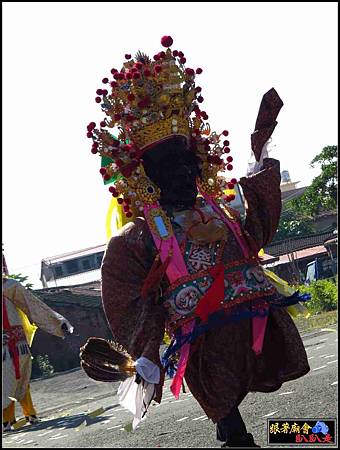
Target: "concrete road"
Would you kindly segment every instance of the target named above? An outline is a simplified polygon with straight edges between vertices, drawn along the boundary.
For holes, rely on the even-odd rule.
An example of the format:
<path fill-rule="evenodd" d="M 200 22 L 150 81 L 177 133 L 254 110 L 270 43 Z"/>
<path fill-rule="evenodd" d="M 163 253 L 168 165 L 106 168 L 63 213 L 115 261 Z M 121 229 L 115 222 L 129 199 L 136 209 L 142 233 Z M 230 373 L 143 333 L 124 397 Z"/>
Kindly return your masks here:
<path fill-rule="evenodd" d="M 151 406 L 149 416 L 135 433 L 125 431 L 124 426 L 131 422 L 132 415 L 118 404 L 116 394 L 117 386 L 110 383 L 100 383 L 89 379 L 80 369 L 66 373 L 58 374 L 48 379 L 33 381 L 31 385 L 32 395 L 42 421 L 39 425 L 26 425 L 16 431 L 3 434 L 3 447 L 8 448 L 95 448 L 118 447 L 126 448 L 163 447 L 202 447 L 220 447 L 220 443 L 215 439 L 215 426 L 206 416 L 190 392 L 181 395 L 179 400 L 175 401 L 169 389 L 170 380 L 166 381 L 162 404 Z M 253 433 L 256 442 L 263 447 L 267 447 L 267 418 L 318 418 L 337 418 L 337 331 L 318 330 L 303 337 L 310 364 L 311 370 L 305 377 L 284 384 L 280 390 L 270 394 L 249 393 L 240 408 L 249 431 Z M 94 417 L 88 415 L 102 407 L 102 412 Z M 20 407 L 17 408 L 19 419 L 21 414 Z"/>

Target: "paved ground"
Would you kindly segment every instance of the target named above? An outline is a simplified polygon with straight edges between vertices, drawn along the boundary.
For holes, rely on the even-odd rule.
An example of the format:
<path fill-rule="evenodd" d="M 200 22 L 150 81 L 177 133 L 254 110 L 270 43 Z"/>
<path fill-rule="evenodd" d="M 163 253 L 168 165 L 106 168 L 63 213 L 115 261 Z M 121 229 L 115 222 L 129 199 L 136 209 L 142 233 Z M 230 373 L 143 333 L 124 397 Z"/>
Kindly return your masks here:
<path fill-rule="evenodd" d="M 116 395 L 117 385 L 96 382 L 88 378 L 81 369 L 59 374 L 48 379 L 33 381 L 31 385 L 33 398 L 43 420 L 39 425 L 26 425 L 19 430 L 3 435 L 3 448 L 35 448 L 95 448 L 118 447 L 126 448 L 163 447 L 204 447 L 220 447 L 215 438 L 215 426 L 206 416 L 190 393 L 182 394 L 178 401 L 174 400 L 169 390 L 170 381 L 166 381 L 164 395 L 161 405 L 154 404 L 147 419 L 135 433 L 127 432 L 123 427 L 131 422 L 131 414 L 119 406 Z M 256 393 L 248 394 L 240 409 L 248 428 L 253 434 L 257 443 L 263 447 L 267 446 L 267 418 L 337 418 L 337 331 L 318 331 L 303 336 L 310 363 L 311 370 L 305 377 L 285 384 L 279 391 L 269 394 Z M 101 408 L 102 412 L 96 415 L 96 410 Z M 90 416 L 91 412 L 95 412 L 95 418 Z M 22 413 L 18 407 L 18 414 Z"/>

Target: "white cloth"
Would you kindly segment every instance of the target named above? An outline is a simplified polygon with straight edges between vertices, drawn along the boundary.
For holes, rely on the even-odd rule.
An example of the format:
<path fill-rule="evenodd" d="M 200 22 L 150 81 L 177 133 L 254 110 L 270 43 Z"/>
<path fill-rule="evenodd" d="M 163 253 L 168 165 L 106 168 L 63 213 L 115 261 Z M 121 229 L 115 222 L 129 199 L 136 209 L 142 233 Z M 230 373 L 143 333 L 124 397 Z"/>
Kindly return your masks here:
<path fill-rule="evenodd" d="M 143 380 L 138 384 L 137 384 L 135 380 L 135 376 L 130 377 L 120 384 L 117 394 L 118 395 L 119 403 L 125 408 L 132 412 L 134 416 L 132 423 L 132 430 L 135 431 L 139 424 L 144 419 L 149 406 L 154 396 L 155 392 L 155 386 L 153 383 L 149 383 Z"/>
<path fill-rule="evenodd" d="M 134 417 L 132 423 L 132 430 L 134 431 L 138 426 L 146 414 L 149 406 L 155 394 L 155 384 L 158 384 L 160 379 L 160 368 L 146 357 L 142 356 L 135 362 L 136 371 L 142 378 L 141 382 L 138 385 L 135 380 L 135 376 L 129 378 L 120 384 L 117 392 L 119 403 L 125 408 L 132 412 Z"/>
<path fill-rule="evenodd" d="M 143 357 L 139 357 L 135 363 L 135 367 L 137 372 L 142 378 L 141 382 L 138 385 L 135 381 L 135 376 L 130 377 L 120 384 L 117 394 L 118 395 L 119 403 L 133 413 L 134 417 L 132 424 L 132 430 L 135 430 L 145 416 L 155 393 L 155 384 L 158 384 L 160 380 L 160 371 L 159 367 L 147 358 Z"/>
<path fill-rule="evenodd" d="M 259 172 L 262 168 L 263 164 L 263 160 L 269 156 L 268 153 L 268 146 L 271 142 L 271 137 L 264 145 L 262 149 L 261 155 L 259 161 L 256 161 L 253 152 L 251 158 L 248 164 L 247 175 L 248 176 L 253 175 Z"/>

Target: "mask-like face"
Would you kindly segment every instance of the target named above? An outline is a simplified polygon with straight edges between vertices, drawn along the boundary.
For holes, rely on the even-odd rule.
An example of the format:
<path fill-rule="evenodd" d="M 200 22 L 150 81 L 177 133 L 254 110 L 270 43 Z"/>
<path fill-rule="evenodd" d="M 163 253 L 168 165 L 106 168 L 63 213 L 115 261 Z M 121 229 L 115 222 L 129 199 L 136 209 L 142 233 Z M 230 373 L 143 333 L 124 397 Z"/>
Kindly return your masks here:
<path fill-rule="evenodd" d="M 148 176 L 161 190 L 160 205 L 176 208 L 191 208 L 195 203 L 197 194 L 196 179 L 199 174 L 199 169 L 195 154 L 187 148 L 186 142 L 182 139 L 176 138 L 147 150 L 143 157 L 145 171 Z"/>

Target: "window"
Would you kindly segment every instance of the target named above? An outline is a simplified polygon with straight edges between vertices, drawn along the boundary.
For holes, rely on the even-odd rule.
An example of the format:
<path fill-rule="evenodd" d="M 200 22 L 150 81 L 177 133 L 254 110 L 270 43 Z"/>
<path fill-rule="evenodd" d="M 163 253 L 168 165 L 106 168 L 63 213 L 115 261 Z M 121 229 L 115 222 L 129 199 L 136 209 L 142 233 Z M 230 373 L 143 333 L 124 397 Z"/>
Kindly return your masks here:
<path fill-rule="evenodd" d="M 104 252 L 100 252 L 102 253 L 97 253 L 96 256 L 96 267 L 99 268 L 101 267 L 102 260 L 104 255 Z"/>
<path fill-rule="evenodd" d="M 92 269 L 92 264 L 90 260 L 88 259 L 84 259 L 81 261 L 82 269 L 84 270 L 88 270 Z"/>
<path fill-rule="evenodd" d="M 68 274 L 71 274 L 79 272 L 78 264 L 78 260 L 77 260 L 73 259 L 75 260 L 70 260 L 65 262 L 65 267 Z"/>
<path fill-rule="evenodd" d="M 54 268 L 53 266 L 54 274 L 55 278 L 59 278 L 63 277 L 63 270 L 62 266 L 55 266 Z"/>

